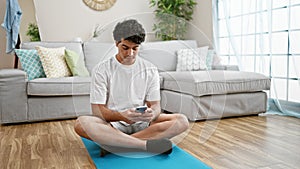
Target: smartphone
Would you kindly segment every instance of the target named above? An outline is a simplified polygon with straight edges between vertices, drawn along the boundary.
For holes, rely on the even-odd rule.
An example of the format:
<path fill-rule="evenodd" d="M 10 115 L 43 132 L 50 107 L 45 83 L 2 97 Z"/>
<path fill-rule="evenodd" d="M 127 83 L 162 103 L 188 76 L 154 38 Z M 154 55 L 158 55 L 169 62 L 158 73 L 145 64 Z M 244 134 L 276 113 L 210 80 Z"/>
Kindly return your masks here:
<path fill-rule="evenodd" d="M 138 106 L 140 107 L 136 107 L 136 112 L 143 113 L 145 113 L 145 111 L 147 108 L 147 106 Z"/>

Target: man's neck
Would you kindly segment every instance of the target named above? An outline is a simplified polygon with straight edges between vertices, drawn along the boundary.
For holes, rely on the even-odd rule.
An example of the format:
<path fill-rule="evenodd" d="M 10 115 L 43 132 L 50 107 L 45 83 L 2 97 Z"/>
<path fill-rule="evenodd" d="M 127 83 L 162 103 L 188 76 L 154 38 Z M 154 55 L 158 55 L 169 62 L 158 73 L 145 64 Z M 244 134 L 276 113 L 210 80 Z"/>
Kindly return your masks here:
<path fill-rule="evenodd" d="M 135 63 L 136 59 L 136 57 L 134 60 L 126 61 L 126 59 L 122 59 L 122 56 L 121 58 L 118 54 L 115 56 L 118 62 L 123 65 L 133 65 Z"/>

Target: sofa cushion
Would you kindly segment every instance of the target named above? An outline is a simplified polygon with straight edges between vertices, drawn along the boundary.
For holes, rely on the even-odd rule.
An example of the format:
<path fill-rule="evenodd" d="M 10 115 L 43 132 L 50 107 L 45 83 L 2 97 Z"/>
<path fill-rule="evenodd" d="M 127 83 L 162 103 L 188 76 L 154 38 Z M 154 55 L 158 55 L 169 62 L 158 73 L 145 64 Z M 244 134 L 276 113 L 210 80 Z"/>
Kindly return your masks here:
<path fill-rule="evenodd" d="M 116 55 L 117 53 L 117 49 L 114 43 L 106 43 L 102 42 L 88 41 L 83 44 L 83 48 L 84 52 L 86 65 L 89 72 L 91 73 L 94 66 L 98 64 L 98 63 Z"/>
<path fill-rule="evenodd" d="M 40 58 L 45 72 L 47 78 L 54 78 L 71 76 L 72 75 L 70 69 L 69 69 L 65 59 L 65 47 L 53 48 L 44 48 L 46 47 L 37 46 L 36 48 L 38 52 Z"/>
<path fill-rule="evenodd" d="M 266 90 L 270 89 L 270 78 L 258 73 L 237 71 L 210 70 L 210 71 L 171 72 L 163 72 L 159 74 L 164 78 L 162 88 L 166 90 L 170 90 L 188 94 L 195 96 L 199 96 L 217 94 L 239 93 L 242 92 L 252 92 Z"/>
<path fill-rule="evenodd" d="M 17 55 L 20 60 L 22 67 L 27 74 L 28 80 L 31 80 L 37 78 L 41 78 L 46 77 L 46 75 L 42 66 L 42 63 L 39 56 L 38 55 L 36 50 L 16 49 L 15 51 Z"/>
<path fill-rule="evenodd" d="M 65 47 L 65 48 L 73 51 L 77 53 L 80 57 L 80 58 L 84 58 L 82 47 L 82 43 L 78 42 L 46 42 L 40 41 L 42 42 L 24 42 L 21 44 L 21 48 L 24 49 L 34 49 L 38 46 L 40 46 L 48 48 L 54 48 Z"/>
<path fill-rule="evenodd" d="M 218 55 L 217 55 L 215 51 L 211 49 L 209 49 L 207 53 L 206 61 L 207 69 L 207 70 L 211 70 L 214 66 L 219 66 L 224 64 L 221 62 L 223 62 L 221 57 Z"/>
<path fill-rule="evenodd" d="M 66 49 L 65 52 L 65 56 L 67 64 L 71 71 L 73 76 L 81 76 L 86 77 L 90 76 L 90 75 L 85 65 L 84 58 L 79 56 L 76 52 L 72 51 L 73 50 Z"/>
<path fill-rule="evenodd" d="M 53 78 L 41 78 L 28 81 L 27 92 L 28 95 L 39 96 L 58 96 L 79 95 L 89 95 L 90 91 L 90 77 L 80 77 L 76 76 L 74 77 Z"/>
<path fill-rule="evenodd" d="M 177 52 L 177 62 L 176 71 L 190 71 L 205 70 L 207 69 L 206 62 L 206 58 L 208 51 L 208 46 L 205 46 L 203 47 L 191 49 L 179 49 Z"/>
<path fill-rule="evenodd" d="M 197 48 L 197 42 L 194 40 L 186 40 L 182 41 L 178 40 L 173 40 L 175 41 L 168 41 L 150 42 L 146 42 L 141 45 L 139 53 L 139 56 L 149 61 L 155 65 L 158 69 L 160 71 L 174 71 L 176 70 L 177 58 L 176 52 L 180 49 L 193 48 Z"/>

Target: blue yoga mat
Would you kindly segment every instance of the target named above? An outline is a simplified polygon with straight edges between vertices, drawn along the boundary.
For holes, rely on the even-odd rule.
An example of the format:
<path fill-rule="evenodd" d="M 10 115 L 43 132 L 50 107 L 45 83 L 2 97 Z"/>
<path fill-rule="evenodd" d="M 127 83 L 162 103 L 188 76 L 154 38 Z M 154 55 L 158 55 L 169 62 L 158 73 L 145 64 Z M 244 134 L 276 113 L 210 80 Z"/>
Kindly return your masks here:
<path fill-rule="evenodd" d="M 108 154 L 104 157 L 100 157 L 100 147 L 94 142 L 84 138 L 82 138 L 83 142 L 89 153 L 97 169 L 170 169 L 212 169 L 203 162 L 176 146 L 174 146 L 171 154 L 167 155 L 151 155 L 150 153 L 140 152 L 134 152 L 118 154 Z"/>

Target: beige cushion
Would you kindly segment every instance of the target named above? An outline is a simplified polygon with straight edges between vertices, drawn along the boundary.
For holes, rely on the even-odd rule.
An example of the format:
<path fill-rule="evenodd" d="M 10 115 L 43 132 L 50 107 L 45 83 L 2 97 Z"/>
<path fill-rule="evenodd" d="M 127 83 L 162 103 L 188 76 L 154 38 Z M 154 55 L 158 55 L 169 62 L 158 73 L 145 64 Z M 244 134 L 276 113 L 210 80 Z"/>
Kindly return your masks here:
<path fill-rule="evenodd" d="M 71 76 L 71 73 L 67 65 L 65 58 L 65 47 L 55 48 L 47 48 L 39 46 L 37 46 L 36 49 L 37 50 L 39 55 L 47 78 L 55 78 L 62 77 Z"/>
<path fill-rule="evenodd" d="M 163 84 L 162 88 L 168 90 L 189 94 L 195 96 L 200 96 L 216 94 L 240 93 L 245 92 L 253 92 L 265 90 L 270 90 L 270 79 L 262 74 L 250 72 L 234 71 L 211 70 L 209 71 L 202 71 L 180 72 L 165 72 L 160 74 L 163 78 Z"/>

